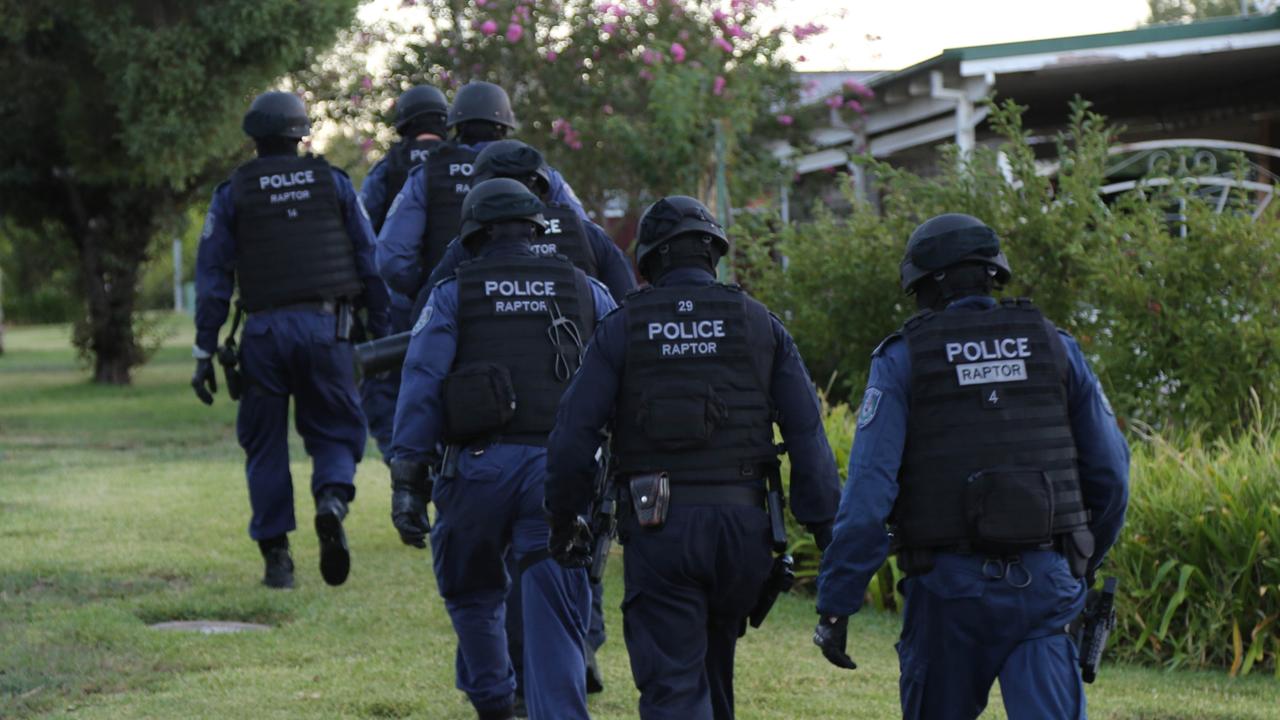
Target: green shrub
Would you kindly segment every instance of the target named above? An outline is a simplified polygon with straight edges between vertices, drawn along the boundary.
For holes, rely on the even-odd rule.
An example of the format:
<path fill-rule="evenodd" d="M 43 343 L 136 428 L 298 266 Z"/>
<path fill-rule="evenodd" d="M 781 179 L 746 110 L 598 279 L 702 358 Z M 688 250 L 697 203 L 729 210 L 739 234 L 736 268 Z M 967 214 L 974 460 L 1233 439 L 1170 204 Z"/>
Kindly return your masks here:
<path fill-rule="evenodd" d="M 1164 435 L 1148 433 L 1134 448 L 1130 500 L 1126 527 L 1101 574 L 1114 574 L 1120 579 L 1119 622 L 1112 646 L 1117 657 L 1177 667 L 1219 667 L 1241 674 L 1266 667 L 1280 674 L 1280 560 L 1276 544 L 1280 539 L 1280 423 L 1275 415 L 1265 420 L 1256 405 L 1252 427 L 1234 438 L 1207 441 L 1198 433 L 1171 440 Z"/>
<path fill-rule="evenodd" d="M 835 373 L 833 401 L 859 397 L 874 346 L 914 310 L 914 301 L 898 289 L 898 266 L 906 239 L 916 224 L 940 212 L 966 212 L 982 218 L 1000 234 L 1014 274 L 1006 296 L 1031 296 L 1046 314 L 1080 341 L 1122 417 L 1160 427 L 1205 427 L 1211 435 L 1241 429 L 1250 423 L 1250 391 L 1256 392 L 1268 407 L 1280 397 L 1280 202 L 1257 220 L 1230 212 L 1219 214 L 1180 184 L 1130 193 L 1107 205 L 1099 195 L 1114 131 L 1082 102 L 1075 103 L 1070 128 L 1058 138 L 1059 170 L 1053 178 L 1038 176 L 1034 152 L 1021 125 L 1021 107 L 1010 103 L 992 107 L 990 124 L 1005 138 L 998 148 L 980 148 L 962 161 L 951 147 L 939 158 L 937 175 L 924 177 L 873 162 L 868 164 L 883 200 L 880 210 L 856 201 L 850 215 L 839 217 L 818 207 L 813 222 L 783 227 L 760 220 L 742 223 L 734 230 L 748 259 L 740 273 L 745 285 L 784 319 L 815 377 L 821 381 Z M 1185 205 L 1185 221 L 1173 225 L 1167 217 L 1168 208 Z"/>

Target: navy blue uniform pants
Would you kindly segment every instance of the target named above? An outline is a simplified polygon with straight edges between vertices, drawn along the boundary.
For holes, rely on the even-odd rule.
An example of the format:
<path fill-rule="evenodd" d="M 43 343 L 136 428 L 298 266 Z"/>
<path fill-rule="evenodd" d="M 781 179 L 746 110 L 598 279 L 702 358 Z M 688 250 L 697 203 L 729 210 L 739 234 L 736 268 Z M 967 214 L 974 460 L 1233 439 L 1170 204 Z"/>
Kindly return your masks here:
<path fill-rule="evenodd" d="M 1075 645 L 1063 629 L 1084 609 L 1085 585 L 1071 575 L 1065 559 L 1054 551 L 1025 552 L 1015 561 L 989 560 L 980 556 L 940 555 L 932 572 L 904 580 L 905 607 L 903 631 L 898 647 L 901 675 L 900 686 L 903 715 L 907 720 L 976 718 L 984 711 L 992 685 L 998 677 L 1009 720 L 1084 720 L 1085 700 Z"/>
<path fill-rule="evenodd" d="M 770 572 L 772 560 L 767 513 L 760 507 L 680 505 L 671 507 L 666 525 L 657 529 L 640 528 L 631 517 L 624 520 L 624 633 L 636 686 L 640 689 L 639 716 L 645 720 L 727 720 L 734 717 L 733 672 L 736 642 Z"/>
<path fill-rule="evenodd" d="M 360 384 L 361 405 L 368 420 L 369 435 L 372 435 L 384 460 L 389 461 L 389 451 L 392 441 L 395 410 L 401 383 L 401 367 L 372 377 L 365 377 Z M 411 327 L 408 307 L 401 307 L 393 301 L 390 311 L 390 330 L 392 334 L 408 331 Z"/>
<path fill-rule="evenodd" d="M 542 507 L 546 452 L 544 448 L 494 444 L 479 454 L 464 451 L 459 457 L 457 477 L 437 481 L 432 494 L 438 512 L 431 536 L 436 582 L 459 639 L 456 660 L 457 684 L 477 710 L 499 709 L 513 702 L 516 688 L 515 672 L 508 652 L 505 617 L 509 579 L 504 559 L 509 546 L 517 559 L 546 550 L 549 532 Z M 525 697 L 531 719 L 587 718 L 583 645 L 590 605 L 588 582 L 585 570 L 566 570 L 547 557 L 527 567 L 521 575 L 522 591 L 521 609 L 525 632 L 523 656 Z"/>
<path fill-rule="evenodd" d="M 518 687 L 523 689 L 523 653 L 524 641 L 523 620 L 521 606 L 521 588 L 519 568 L 513 553 L 509 551 L 506 561 L 508 575 L 513 579 L 506 602 L 506 624 L 509 652 L 513 662 Z M 602 583 L 590 583 L 591 601 L 590 617 L 585 638 L 586 646 L 596 652 L 606 641 L 606 633 L 603 614 L 603 588 Z"/>
<path fill-rule="evenodd" d="M 366 425 L 355 384 L 350 343 L 335 341 L 335 315 L 314 311 L 276 311 L 249 316 L 241 339 L 241 366 L 248 385 L 238 407 L 237 437 L 246 454 L 246 468 L 252 513 L 248 534 L 256 540 L 276 537 L 296 529 L 288 447 L 288 415 L 290 395 L 295 401 L 295 425 L 313 462 L 311 485 L 313 496 L 332 491 L 350 502 L 355 496 L 354 473 L 365 447 Z"/>

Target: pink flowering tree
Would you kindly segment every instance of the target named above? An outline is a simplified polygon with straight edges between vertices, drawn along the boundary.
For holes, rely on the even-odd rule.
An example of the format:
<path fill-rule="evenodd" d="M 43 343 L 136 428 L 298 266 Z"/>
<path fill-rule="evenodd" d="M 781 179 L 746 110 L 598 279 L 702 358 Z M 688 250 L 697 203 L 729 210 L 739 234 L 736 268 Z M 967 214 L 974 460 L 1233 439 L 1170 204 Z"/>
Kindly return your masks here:
<path fill-rule="evenodd" d="M 363 53 L 379 45 L 392 51 L 388 74 L 368 84 L 363 77 L 349 78 L 329 104 L 330 112 L 371 137 L 394 114 L 393 97 L 416 82 L 432 82 L 450 92 L 469 80 L 488 80 L 507 88 L 522 126 L 516 136 L 543 150 L 550 162 L 565 174 L 588 206 L 600 208 L 608 197 L 622 197 L 632 209 L 661 194 L 684 193 L 714 201 L 718 136 L 725 158 L 731 199 L 739 206 L 759 197 L 782 177 L 766 145 L 771 139 L 798 138 L 805 129 L 804 115 L 788 111 L 800 96 L 792 65 L 781 55 L 785 39 L 805 39 L 823 31 L 817 25 L 765 27 L 760 18 L 763 0 L 427 0 L 415 3 L 425 9 L 429 20 L 420 27 L 365 29 Z M 385 144 L 392 136 L 383 130 L 378 142 Z"/>

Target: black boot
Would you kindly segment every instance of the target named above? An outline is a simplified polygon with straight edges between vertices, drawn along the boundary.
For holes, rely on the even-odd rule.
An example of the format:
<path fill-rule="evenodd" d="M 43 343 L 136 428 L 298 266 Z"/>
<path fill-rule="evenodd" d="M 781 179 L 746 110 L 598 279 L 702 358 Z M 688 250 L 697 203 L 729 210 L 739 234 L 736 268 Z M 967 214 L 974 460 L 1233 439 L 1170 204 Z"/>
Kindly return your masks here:
<path fill-rule="evenodd" d="M 347 502 L 336 494 L 324 493 L 317 498 L 316 507 L 315 527 L 320 544 L 320 572 L 326 583 L 332 586 L 342 585 L 348 577 L 350 567 L 350 559 L 349 550 L 342 522 L 347 513 Z"/>
<path fill-rule="evenodd" d="M 508 705 L 500 708 L 481 710 L 477 709 L 478 720 L 512 720 L 515 716 L 512 706 Z"/>
<path fill-rule="evenodd" d="M 290 589 L 294 587 L 293 563 L 290 555 L 287 536 L 259 541 L 259 547 L 264 559 L 265 567 L 262 583 L 268 587 L 278 589 Z"/>
<path fill-rule="evenodd" d="M 603 678 L 596 657 L 596 651 L 588 647 L 586 650 L 586 690 L 588 694 L 595 694 L 604 691 Z"/>

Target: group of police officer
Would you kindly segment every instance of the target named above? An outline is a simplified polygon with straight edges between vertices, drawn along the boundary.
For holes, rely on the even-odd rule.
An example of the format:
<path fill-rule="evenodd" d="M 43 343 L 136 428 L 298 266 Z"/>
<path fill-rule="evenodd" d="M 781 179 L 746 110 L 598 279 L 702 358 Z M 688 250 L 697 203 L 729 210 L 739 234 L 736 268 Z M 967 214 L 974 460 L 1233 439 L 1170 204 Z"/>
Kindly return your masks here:
<path fill-rule="evenodd" d="M 1128 451 L 1103 392 L 1076 343 L 1027 302 L 992 298 L 1011 273 L 994 232 L 974 217 L 944 214 L 921 225 L 909 239 L 900 279 L 921 310 L 875 350 L 843 493 L 814 387 L 790 335 L 774 315 L 738 287 L 716 282 L 716 265 L 731 249 L 725 230 L 702 204 L 688 196 L 665 196 L 643 212 L 635 242 L 635 268 L 647 284 L 636 291 L 632 266 L 536 149 L 506 137 L 518 126 L 504 90 L 475 81 L 459 89 L 452 103 L 430 85 L 411 88 L 397 102 L 398 141 L 356 194 L 345 174 L 297 148 L 309 131 L 305 105 L 293 94 L 272 91 L 255 99 L 242 125 L 259 152 L 215 191 L 199 249 L 194 390 L 208 404 L 216 387 L 214 359 L 223 364 L 239 408 L 236 433 L 245 452 L 252 516 L 248 530 L 263 552 L 265 585 L 285 589 L 295 582 L 287 534 L 295 529 L 287 440 L 289 396 L 313 471 L 321 575 L 332 586 L 348 578 L 350 554 L 343 526 L 369 429 L 391 471 L 393 524 L 405 544 L 431 548 L 436 583 L 457 634 L 456 681 L 481 718 L 587 718 L 586 694 L 603 689 L 594 653 L 605 640 L 600 589 L 585 569 L 610 526 L 596 522 L 602 508 L 618 507 L 617 534 L 625 548 L 624 632 L 643 718 L 732 718 L 734 647 L 749 623 L 757 626 L 789 579 L 779 455 L 790 456 L 790 509 L 823 551 L 814 640 L 830 663 L 852 670 L 846 627 L 888 552 L 897 552 L 906 607 L 900 651 L 902 713 L 909 718 L 977 717 L 997 677 L 1010 718 L 1084 718 L 1085 704 L 1075 645 L 1064 628 L 1080 614 L 1095 571 L 1120 530 L 1127 501 Z M 352 343 L 393 335 L 408 343 L 404 361 L 356 381 Z M 239 297 L 228 343 L 217 345 L 236 288 Z"/>

